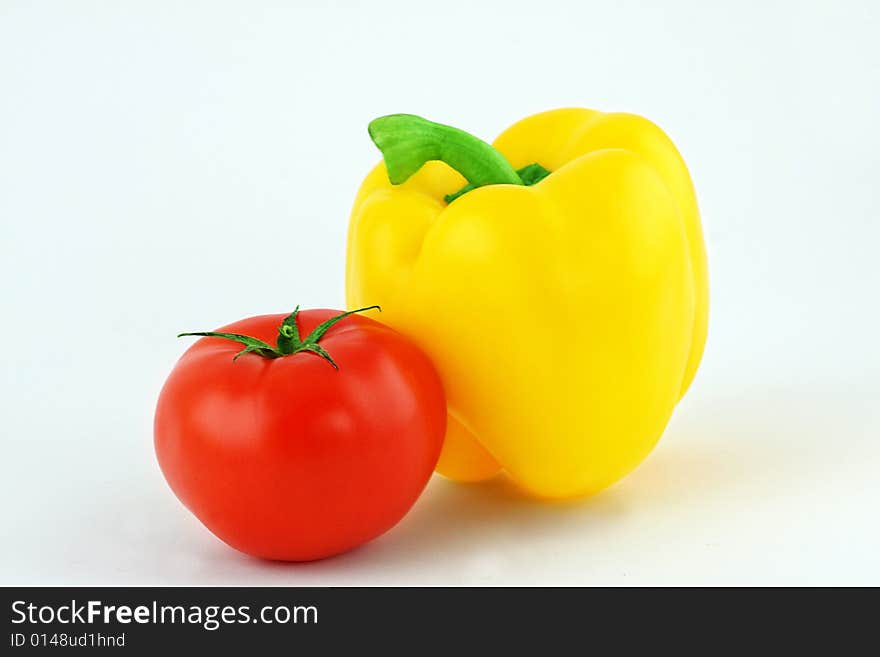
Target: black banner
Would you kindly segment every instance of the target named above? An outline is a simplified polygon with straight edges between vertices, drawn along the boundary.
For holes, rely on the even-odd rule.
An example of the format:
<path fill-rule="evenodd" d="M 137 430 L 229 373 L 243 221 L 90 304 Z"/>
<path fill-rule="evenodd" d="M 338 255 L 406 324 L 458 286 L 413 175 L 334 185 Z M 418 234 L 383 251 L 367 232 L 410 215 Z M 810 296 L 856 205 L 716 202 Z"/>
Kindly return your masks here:
<path fill-rule="evenodd" d="M 808 639 L 815 648 L 836 619 L 847 624 L 832 642 L 838 649 L 869 629 L 875 605 L 836 591 L 831 598 L 846 598 L 835 602 L 810 591 L 762 590 L 565 589 L 349 588 L 7 588 L 3 590 L 5 627 L 3 654 L 65 654 L 72 651 L 118 653 L 191 648 L 251 651 L 266 648 L 283 648 L 287 655 L 302 649 L 309 654 L 334 654 L 333 648 L 385 649 L 413 653 L 441 648 L 469 655 L 477 645 L 497 649 L 502 646 L 531 647 L 543 654 L 578 652 L 610 645 L 622 648 L 647 640 L 658 646 L 703 645 L 711 654 L 719 644 L 765 649 L 774 643 L 791 648 L 792 641 Z"/>

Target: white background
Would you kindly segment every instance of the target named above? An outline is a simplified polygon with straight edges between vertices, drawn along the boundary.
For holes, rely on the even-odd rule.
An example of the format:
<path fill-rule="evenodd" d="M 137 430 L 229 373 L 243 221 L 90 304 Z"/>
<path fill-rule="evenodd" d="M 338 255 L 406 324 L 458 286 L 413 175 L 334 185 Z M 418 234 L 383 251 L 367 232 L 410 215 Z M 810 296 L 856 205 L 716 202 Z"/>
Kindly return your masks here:
<path fill-rule="evenodd" d="M 5 2 L 0 3 L 0 232 L 2 408 L 0 584 L 880 584 L 880 423 L 878 274 L 880 166 L 880 6 L 875 2 L 573 2 L 316 3 L 126 2 Z M 186 345 L 176 332 L 214 327 L 247 315 L 305 307 L 343 307 L 344 237 L 350 205 L 362 177 L 379 157 L 365 133 L 368 120 L 393 111 L 419 113 L 490 138 L 516 119 L 536 111 L 569 104 L 642 113 L 666 128 L 689 163 L 698 190 L 709 249 L 713 306 L 708 348 L 701 372 L 653 455 L 630 477 L 594 499 L 556 505 L 525 500 L 502 482 L 468 487 L 435 478 L 409 515 L 384 537 L 347 555 L 313 564 L 272 564 L 239 555 L 214 538 L 174 499 L 154 461 L 151 431 L 153 406 L 164 378 Z"/>

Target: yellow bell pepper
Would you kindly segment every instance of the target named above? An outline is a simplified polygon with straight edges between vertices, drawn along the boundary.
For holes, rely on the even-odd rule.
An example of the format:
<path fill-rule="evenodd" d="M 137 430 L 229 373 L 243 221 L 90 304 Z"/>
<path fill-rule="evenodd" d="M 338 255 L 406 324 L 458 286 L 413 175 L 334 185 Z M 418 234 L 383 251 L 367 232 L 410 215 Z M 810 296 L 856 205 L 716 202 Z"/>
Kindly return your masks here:
<path fill-rule="evenodd" d="M 677 403 L 690 384 L 700 363 L 707 332 L 708 302 L 707 262 L 695 195 L 686 166 L 669 138 L 654 123 L 635 115 L 562 108 L 528 117 L 503 132 L 492 146 L 464 132 L 410 115 L 385 116 L 370 123 L 370 134 L 385 158 L 365 179 L 355 201 L 349 228 L 346 289 L 349 308 L 378 304 L 384 309 L 380 319 L 414 340 L 432 358 L 444 382 L 448 399 L 448 431 L 437 471 L 457 481 L 480 481 L 503 470 L 520 486 L 540 497 L 559 498 L 593 493 L 622 478 L 647 456 L 661 435 Z"/>

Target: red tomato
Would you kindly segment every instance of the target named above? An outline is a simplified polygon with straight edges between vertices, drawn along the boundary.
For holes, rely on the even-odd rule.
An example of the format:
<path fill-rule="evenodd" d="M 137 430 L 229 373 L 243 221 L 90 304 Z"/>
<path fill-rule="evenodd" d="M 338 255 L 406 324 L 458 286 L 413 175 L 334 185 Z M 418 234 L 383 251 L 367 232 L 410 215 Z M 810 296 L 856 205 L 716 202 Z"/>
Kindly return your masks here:
<path fill-rule="evenodd" d="M 411 507 L 428 481 L 438 459 L 445 431 L 446 407 L 442 385 L 430 361 L 417 347 L 392 329 L 365 317 L 351 314 L 329 329 L 319 343 L 339 368 L 320 355 L 307 351 L 271 358 L 249 352 L 232 361 L 243 345 L 220 337 L 202 337 L 179 360 L 160 393 L 155 419 L 155 448 L 160 466 L 175 495 L 216 535 L 235 549 L 259 557 L 278 560 L 313 560 L 344 552 L 376 537 L 394 526 Z M 285 315 L 265 315 L 242 320 L 219 330 L 250 336 L 274 345 Z M 307 310 L 294 319 L 302 336 L 339 312 L 328 310 Z"/>

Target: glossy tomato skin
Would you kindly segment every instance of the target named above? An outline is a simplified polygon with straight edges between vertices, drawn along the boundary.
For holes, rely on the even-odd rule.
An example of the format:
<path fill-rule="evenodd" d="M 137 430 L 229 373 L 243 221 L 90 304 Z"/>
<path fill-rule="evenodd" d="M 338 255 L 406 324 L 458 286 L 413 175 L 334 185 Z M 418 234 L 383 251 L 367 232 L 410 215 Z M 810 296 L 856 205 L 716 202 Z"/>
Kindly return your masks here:
<path fill-rule="evenodd" d="M 374 538 L 394 526 L 412 506 L 429 479 L 439 457 L 445 430 L 446 408 L 442 385 L 432 364 L 420 350 L 394 330 L 368 318 L 352 314 L 331 328 L 319 342 L 339 365 L 339 371 L 317 354 L 304 352 L 271 360 L 250 352 L 232 362 L 241 345 L 218 337 L 201 338 L 180 358 L 161 391 L 155 417 L 155 449 L 161 469 L 175 494 L 216 536 L 242 552 L 267 559 L 296 561 L 315 560 L 343 552 Z M 243 320 L 217 330 L 243 334 L 274 344 L 284 315 L 265 315 Z M 301 311 L 297 322 L 303 339 L 316 325 L 340 313 L 332 310 Z"/>

